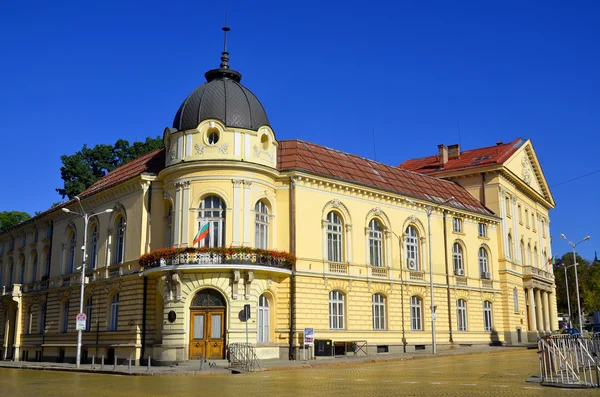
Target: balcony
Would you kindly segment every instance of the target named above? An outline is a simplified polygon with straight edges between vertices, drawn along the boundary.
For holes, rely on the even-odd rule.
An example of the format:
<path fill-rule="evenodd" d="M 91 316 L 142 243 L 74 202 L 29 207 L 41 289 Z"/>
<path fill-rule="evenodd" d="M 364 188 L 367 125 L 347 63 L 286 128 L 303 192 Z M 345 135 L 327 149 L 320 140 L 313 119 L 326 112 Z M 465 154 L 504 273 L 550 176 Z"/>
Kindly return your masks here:
<path fill-rule="evenodd" d="M 425 273 L 421 271 L 409 271 L 409 280 L 416 281 L 424 281 L 425 279 Z"/>
<path fill-rule="evenodd" d="M 544 281 L 551 281 L 555 278 L 554 277 L 553 273 L 545 271 L 541 269 L 531 266 L 524 266 L 523 269 L 523 274 L 524 278 L 533 278 L 538 279 Z"/>
<path fill-rule="evenodd" d="M 388 278 L 389 274 L 389 269 L 386 267 L 381 267 L 371 266 L 369 267 L 370 271 L 370 276 L 373 277 L 384 278 Z"/>
<path fill-rule="evenodd" d="M 166 266 L 197 265 L 201 267 L 204 265 L 226 265 L 235 264 L 265 266 L 273 268 L 290 270 L 295 262 L 295 255 L 284 252 L 271 250 L 265 250 L 242 247 L 221 247 L 213 249 L 201 248 L 169 248 L 156 250 L 142 256 L 137 261 L 143 269 L 158 268 Z"/>

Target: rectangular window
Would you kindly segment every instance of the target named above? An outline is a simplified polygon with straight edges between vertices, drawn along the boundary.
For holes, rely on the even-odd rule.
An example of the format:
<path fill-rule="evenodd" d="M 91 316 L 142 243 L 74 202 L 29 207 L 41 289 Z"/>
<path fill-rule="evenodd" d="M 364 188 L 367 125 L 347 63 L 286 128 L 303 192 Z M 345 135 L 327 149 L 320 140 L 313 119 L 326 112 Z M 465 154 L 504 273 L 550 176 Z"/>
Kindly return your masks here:
<path fill-rule="evenodd" d="M 65 333 L 68 331 L 69 315 L 69 303 L 67 300 L 63 305 L 63 310 L 62 323 L 61 332 Z"/>
<path fill-rule="evenodd" d="M 39 229 L 36 228 L 34 232 L 34 243 L 37 243 L 38 242 L 39 234 Z"/>
<path fill-rule="evenodd" d="M 490 302 L 485 300 L 484 305 L 484 331 L 492 331 L 493 326 L 492 319 L 492 307 Z"/>
<path fill-rule="evenodd" d="M 505 197 L 505 201 L 506 215 L 509 217 L 513 216 L 512 215 L 511 213 L 510 198 L 511 197 L 507 196 Z"/>
<path fill-rule="evenodd" d="M 115 294 L 112 298 L 112 301 L 110 309 L 110 314 L 109 331 L 117 331 L 118 326 L 118 322 L 119 300 L 119 294 Z"/>
<path fill-rule="evenodd" d="M 467 320 L 466 301 L 461 299 L 457 301 L 457 327 L 458 331 L 466 331 L 467 329 Z"/>
<path fill-rule="evenodd" d="M 522 208 L 520 204 L 518 206 L 518 220 L 521 224 L 522 222 Z"/>
<path fill-rule="evenodd" d="M 517 313 L 519 312 L 519 306 L 518 293 L 516 288 L 514 288 L 513 291 L 513 300 L 514 312 Z"/>
<path fill-rule="evenodd" d="M 422 320 L 422 302 L 420 298 L 416 296 L 412 296 L 410 301 L 411 321 L 411 330 L 416 331 L 423 331 Z"/>
<path fill-rule="evenodd" d="M 92 314 L 93 302 L 92 297 L 88 297 L 86 301 L 86 305 L 85 309 L 86 315 L 86 329 L 84 329 L 88 332 L 92 330 Z"/>
<path fill-rule="evenodd" d="M 211 338 L 216 339 L 218 339 L 222 337 L 222 324 L 222 315 L 220 314 L 212 314 L 211 317 Z"/>
<path fill-rule="evenodd" d="M 453 218 L 453 231 L 456 232 L 462 232 L 462 219 L 458 218 Z"/>
<path fill-rule="evenodd" d="M 483 223 L 479 223 L 478 228 L 478 235 L 481 237 L 487 237 L 487 225 Z"/>
<path fill-rule="evenodd" d="M 330 329 L 344 329 L 344 295 L 339 291 L 331 291 L 329 295 L 329 305 L 330 325 Z"/>
<path fill-rule="evenodd" d="M 25 247 L 26 246 L 27 238 L 26 234 L 23 234 L 22 239 L 22 247 Z"/>
<path fill-rule="evenodd" d="M 385 297 L 380 294 L 375 294 L 372 298 L 372 308 L 373 330 L 385 330 Z"/>
<path fill-rule="evenodd" d="M 525 217 L 526 227 L 530 227 L 529 218 L 529 213 L 528 209 L 525 209 Z"/>
<path fill-rule="evenodd" d="M 47 307 L 46 303 L 44 303 L 41 308 L 40 313 L 39 329 L 39 333 L 42 334 L 45 332 L 46 320 L 46 313 Z"/>
<path fill-rule="evenodd" d="M 200 339 L 200 340 L 204 339 L 204 314 L 195 314 L 194 317 L 194 333 L 193 338 L 196 339 Z"/>

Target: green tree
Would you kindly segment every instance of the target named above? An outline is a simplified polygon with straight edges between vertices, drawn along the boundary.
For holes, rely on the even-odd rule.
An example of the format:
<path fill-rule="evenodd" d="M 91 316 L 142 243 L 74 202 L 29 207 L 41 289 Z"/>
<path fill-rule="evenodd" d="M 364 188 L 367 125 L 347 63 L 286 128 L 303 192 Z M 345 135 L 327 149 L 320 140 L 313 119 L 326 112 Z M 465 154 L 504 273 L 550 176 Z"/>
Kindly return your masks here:
<path fill-rule="evenodd" d="M 62 155 L 61 158 L 63 165 L 60 170 L 64 184 L 62 188 L 55 189 L 63 198 L 67 197 L 70 199 L 83 191 L 114 169 L 132 160 L 158 148 L 162 147 L 163 143 L 161 138 L 157 137 L 155 138 L 147 137 L 144 142 L 135 142 L 131 145 L 127 140 L 121 139 L 117 140 L 114 145 L 99 144 L 91 148 L 86 145 L 79 151 L 71 155 Z"/>
<path fill-rule="evenodd" d="M 32 217 L 28 213 L 17 211 L 2 211 L 0 214 L 0 233 L 5 231 Z"/>

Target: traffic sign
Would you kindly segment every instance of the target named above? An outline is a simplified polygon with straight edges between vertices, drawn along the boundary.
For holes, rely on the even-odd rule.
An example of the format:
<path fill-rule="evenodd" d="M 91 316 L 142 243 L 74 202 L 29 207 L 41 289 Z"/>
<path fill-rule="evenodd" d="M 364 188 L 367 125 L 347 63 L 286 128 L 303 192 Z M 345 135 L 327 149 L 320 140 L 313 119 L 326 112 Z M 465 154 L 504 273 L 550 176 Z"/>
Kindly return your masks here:
<path fill-rule="evenodd" d="M 80 330 L 84 331 L 86 329 L 86 325 L 87 317 L 85 313 L 81 312 L 76 317 L 76 330 Z"/>

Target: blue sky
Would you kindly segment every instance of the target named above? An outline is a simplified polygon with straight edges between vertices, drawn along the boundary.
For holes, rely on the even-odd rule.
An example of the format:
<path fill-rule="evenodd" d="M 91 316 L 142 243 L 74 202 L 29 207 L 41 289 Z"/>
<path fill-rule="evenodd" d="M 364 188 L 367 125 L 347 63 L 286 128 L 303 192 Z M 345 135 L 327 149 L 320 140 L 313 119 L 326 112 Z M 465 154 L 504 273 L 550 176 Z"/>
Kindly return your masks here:
<path fill-rule="evenodd" d="M 171 124 L 178 106 L 194 88 L 204 82 L 204 71 L 218 67 L 225 10 L 229 11 L 231 67 L 243 73 L 243 83 L 261 99 L 278 139 L 298 138 L 374 159 L 372 129 L 376 130 L 376 160 L 395 165 L 406 159 L 435 154 L 438 143 L 458 143 L 457 121 L 464 150 L 522 137 L 531 138 L 558 206 L 550 213 L 554 253 L 565 253 L 570 247 L 559 238 L 560 232 L 577 241 L 590 234 L 591 240 L 577 247 L 583 256 L 591 259 L 600 247 L 600 134 L 600 3 L 579 1 L 576 5 L 558 1 L 472 2 L 391 1 L 387 2 L 242 2 L 154 1 L 52 2 L 7 0 L 0 5 L 0 128 L 4 148 L 0 161 L 3 178 L 0 210 L 40 211 L 61 199 L 54 189 L 61 186 L 59 156 L 77 151 L 85 144 L 114 143 L 119 137 L 132 141 L 159 135 Z M 592 172 L 589 176 L 563 183 Z"/>

